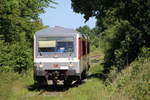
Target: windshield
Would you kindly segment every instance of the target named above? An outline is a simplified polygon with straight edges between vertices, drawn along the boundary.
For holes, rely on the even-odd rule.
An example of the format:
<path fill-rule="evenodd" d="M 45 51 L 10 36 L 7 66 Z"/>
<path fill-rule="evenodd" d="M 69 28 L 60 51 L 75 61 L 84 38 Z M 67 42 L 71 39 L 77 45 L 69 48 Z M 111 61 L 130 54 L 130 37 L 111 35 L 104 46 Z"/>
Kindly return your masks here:
<path fill-rule="evenodd" d="M 38 44 L 38 52 L 44 54 L 61 53 L 75 52 L 74 51 L 74 45 L 73 38 L 71 37 L 41 37 L 40 39 L 39 37 Z"/>

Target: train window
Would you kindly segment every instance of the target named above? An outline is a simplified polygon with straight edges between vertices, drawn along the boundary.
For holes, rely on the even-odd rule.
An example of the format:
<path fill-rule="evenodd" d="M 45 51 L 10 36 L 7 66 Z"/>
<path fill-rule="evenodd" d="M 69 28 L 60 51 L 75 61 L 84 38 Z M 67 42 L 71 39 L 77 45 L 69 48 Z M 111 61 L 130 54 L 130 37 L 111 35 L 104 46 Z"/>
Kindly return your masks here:
<path fill-rule="evenodd" d="M 82 41 L 82 54 L 83 56 L 86 55 L 86 43 L 83 39 Z"/>
<path fill-rule="evenodd" d="M 74 52 L 74 45 L 73 38 L 67 37 L 41 37 L 43 38 L 39 38 L 38 45 L 38 52 L 45 54 L 46 54 L 55 53 L 53 52 L 57 53 L 70 52 Z"/>

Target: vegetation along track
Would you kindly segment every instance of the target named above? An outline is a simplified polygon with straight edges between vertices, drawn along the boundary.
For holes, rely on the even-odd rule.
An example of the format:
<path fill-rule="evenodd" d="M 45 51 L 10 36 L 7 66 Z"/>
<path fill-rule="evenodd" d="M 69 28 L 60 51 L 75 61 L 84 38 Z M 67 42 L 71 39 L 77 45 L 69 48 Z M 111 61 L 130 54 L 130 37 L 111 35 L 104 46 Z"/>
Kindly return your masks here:
<path fill-rule="evenodd" d="M 106 86 L 102 80 L 101 73 L 102 69 L 101 60 L 97 63 L 91 64 L 91 68 L 89 69 L 88 76 L 87 78 L 83 80 L 81 84 L 77 83 L 75 83 L 71 86 L 67 86 L 59 85 L 55 86 L 51 85 L 47 86 L 39 87 L 33 84 L 33 73 L 31 69 L 27 72 L 24 74 L 19 74 L 11 72 L 0 73 L 0 80 L 1 78 L 0 85 L 0 100 L 149 100 L 149 83 L 146 83 L 150 81 L 149 76 L 149 68 L 150 63 L 149 60 L 143 62 L 138 60 L 134 62 L 129 67 L 122 71 L 122 73 L 117 74 L 114 69 L 106 81 L 106 82 L 111 85 Z M 100 58 L 94 58 L 103 60 L 100 55 Z M 93 54 L 90 54 L 93 56 L 97 54 L 97 53 Z"/>

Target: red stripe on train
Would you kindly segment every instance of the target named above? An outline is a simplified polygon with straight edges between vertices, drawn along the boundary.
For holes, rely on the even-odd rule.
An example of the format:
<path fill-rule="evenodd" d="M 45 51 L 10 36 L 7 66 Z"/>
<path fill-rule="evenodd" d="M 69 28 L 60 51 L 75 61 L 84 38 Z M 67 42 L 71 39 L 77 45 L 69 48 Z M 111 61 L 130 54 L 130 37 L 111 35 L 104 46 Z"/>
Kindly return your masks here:
<path fill-rule="evenodd" d="M 81 53 L 80 55 L 81 44 L 80 46 L 81 42 L 79 37 L 78 42 L 78 58 L 80 61 Z"/>

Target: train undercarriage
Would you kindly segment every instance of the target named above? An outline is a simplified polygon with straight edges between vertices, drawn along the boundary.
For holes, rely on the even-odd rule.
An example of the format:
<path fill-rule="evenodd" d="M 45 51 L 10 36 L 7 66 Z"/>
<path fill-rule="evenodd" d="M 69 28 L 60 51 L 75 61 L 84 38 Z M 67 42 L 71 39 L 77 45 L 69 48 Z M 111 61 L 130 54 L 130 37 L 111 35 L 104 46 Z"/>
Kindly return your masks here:
<path fill-rule="evenodd" d="M 69 71 L 65 70 L 45 70 L 44 72 L 44 76 L 38 76 L 34 75 L 35 84 L 40 85 L 38 86 L 49 85 L 56 85 L 58 84 L 71 85 L 76 82 L 81 83 L 82 79 L 84 79 L 86 75 L 85 72 L 80 75 L 76 75 L 74 74 L 75 72 L 73 70 Z"/>

